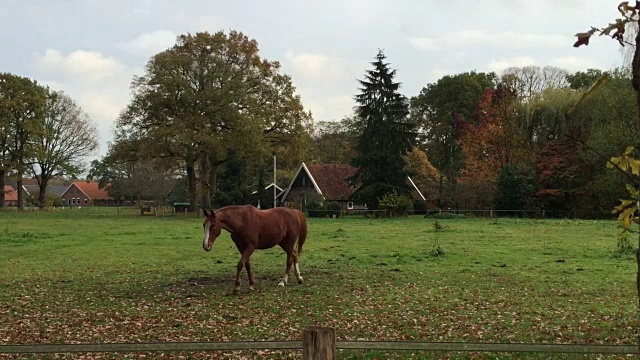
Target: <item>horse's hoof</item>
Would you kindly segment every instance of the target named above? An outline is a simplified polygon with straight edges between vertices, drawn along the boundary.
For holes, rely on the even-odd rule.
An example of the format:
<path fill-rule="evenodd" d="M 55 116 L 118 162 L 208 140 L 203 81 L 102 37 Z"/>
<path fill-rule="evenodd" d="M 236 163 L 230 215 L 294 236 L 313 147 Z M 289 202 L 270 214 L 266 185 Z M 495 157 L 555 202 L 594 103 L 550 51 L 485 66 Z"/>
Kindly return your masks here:
<path fill-rule="evenodd" d="M 234 288 L 233 293 L 235 295 L 239 294 L 240 289 L 238 288 Z"/>
<path fill-rule="evenodd" d="M 298 279 L 298 284 L 302 284 L 303 282 L 303 278 L 301 277 L 299 278 Z"/>
<path fill-rule="evenodd" d="M 284 287 L 285 285 L 284 281 L 280 281 L 278 285 L 280 287 Z"/>
<path fill-rule="evenodd" d="M 248 290 L 249 288 L 249 291 L 254 291 L 254 286 L 249 286 Z"/>

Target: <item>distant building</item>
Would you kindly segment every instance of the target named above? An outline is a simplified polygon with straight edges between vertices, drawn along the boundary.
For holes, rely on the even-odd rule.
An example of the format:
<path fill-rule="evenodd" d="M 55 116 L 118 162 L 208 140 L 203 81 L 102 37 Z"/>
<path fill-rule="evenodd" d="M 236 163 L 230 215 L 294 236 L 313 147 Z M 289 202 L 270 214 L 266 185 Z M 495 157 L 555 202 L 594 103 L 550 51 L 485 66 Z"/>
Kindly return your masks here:
<path fill-rule="evenodd" d="M 10 185 L 5 185 L 3 191 L 5 195 L 5 202 L 4 206 L 9 207 L 16 207 L 18 204 L 18 195 L 16 190 Z"/>
<path fill-rule="evenodd" d="M 24 189 L 29 200 L 33 205 L 38 205 L 40 189 L 39 185 L 23 185 L 23 189 Z M 47 187 L 46 194 L 47 198 L 53 197 L 60 198 L 68 188 L 70 186 L 56 185 L 51 185 Z"/>
<path fill-rule="evenodd" d="M 348 164 L 313 164 L 307 165 L 303 162 L 295 176 L 288 187 L 279 198 L 281 206 L 288 202 L 296 203 L 301 209 L 306 209 L 306 204 L 308 193 L 318 194 L 326 201 L 339 203 L 344 210 L 359 209 L 366 209 L 366 204 L 356 202 L 352 196 L 360 186 L 351 186 L 347 179 L 355 174 L 358 169 Z M 416 200 L 425 200 L 425 198 L 408 176 L 407 183 L 413 188 L 412 197 Z"/>
<path fill-rule="evenodd" d="M 275 196 L 277 200 L 282 194 L 284 190 L 275 184 L 271 183 L 264 188 L 265 193 L 265 198 L 266 204 L 259 203 L 259 198 L 257 190 L 250 194 L 250 200 L 251 204 L 257 207 L 262 208 L 269 208 L 273 207 L 274 199 L 274 186 L 275 188 Z"/>
<path fill-rule="evenodd" d="M 111 205 L 115 204 L 115 202 L 109 195 L 105 189 L 100 189 L 98 182 L 78 181 L 73 183 L 65 190 L 61 196 L 63 200 L 63 204 L 71 206 L 88 206 Z"/>

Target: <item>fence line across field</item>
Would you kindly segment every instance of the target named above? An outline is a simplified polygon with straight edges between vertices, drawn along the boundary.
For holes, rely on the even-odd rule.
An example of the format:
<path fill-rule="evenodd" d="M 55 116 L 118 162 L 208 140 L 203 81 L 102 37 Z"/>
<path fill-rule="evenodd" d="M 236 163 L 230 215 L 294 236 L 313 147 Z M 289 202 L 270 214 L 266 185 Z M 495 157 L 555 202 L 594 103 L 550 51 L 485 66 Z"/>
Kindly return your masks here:
<path fill-rule="evenodd" d="M 516 216 L 524 218 L 535 218 L 539 219 L 556 218 L 612 220 L 616 218 L 609 212 L 585 210 L 538 210 L 514 209 L 510 210 L 492 209 L 426 209 L 422 210 L 407 210 L 405 214 L 429 217 L 447 215 L 464 215 L 487 218 Z M 148 215 L 163 216 L 172 215 L 201 217 L 200 211 L 191 214 L 186 208 L 176 211 L 171 206 L 148 207 L 142 212 L 140 207 L 124 206 L 105 206 L 103 207 L 79 207 L 75 208 L 63 207 L 52 207 L 46 210 L 55 212 L 79 211 L 91 214 L 124 215 Z M 316 215 L 310 217 L 328 217 L 349 216 L 358 215 L 362 216 L 378 214 L 389 214 L 390 210 L 354 209 L 346 209 L 334 210 L 319 209 L 303 211 L 308 215 Z M 40 210 L 35 207 L 24 208 L 24 212 L 37 214 Z M 17 208 L 0 209 L 0 212 L 18 212 Z M 316 216 L 326 214 L 328 216 Z"/>
<path fill-rule="evenodd" d="M 0 354 L 55 353 L 95 353 L 170 352 L 190 352 L 260 350 L 302 350 L 304 360 L 319 359 L 317 360 L 336 359 L 338 350 L 367 350 L 412 351 L 467 352 L 532 353 L 603 354 L 616 354 L 621 355 L 640 354 L 638 345 L 559 344 L 503 343 L 441 342 L 387 341 L 336 341 L 335 328 L 312 327 L 304 330 L 302 341 L 244 341 L 222 342 L 169 342 L 147 343 L 57 344 L 14 344 L 0 345 Z"/>

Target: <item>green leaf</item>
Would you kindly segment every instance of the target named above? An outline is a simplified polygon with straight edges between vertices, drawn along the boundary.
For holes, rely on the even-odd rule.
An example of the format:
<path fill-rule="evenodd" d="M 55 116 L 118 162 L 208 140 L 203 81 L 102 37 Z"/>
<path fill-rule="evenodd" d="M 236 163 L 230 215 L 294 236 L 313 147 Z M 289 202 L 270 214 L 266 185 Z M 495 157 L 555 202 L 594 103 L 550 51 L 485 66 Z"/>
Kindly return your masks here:
<path fill-rule="evenodd" d="M 628 146 L 625 151 L 623 155 L 629 155 L 633 152 L 634 148 L 633 146 Z"/>
<path fill-rule="evenodd" d="M 612 213 L 617 213 L 622 211 L 634 202 L 633 200 L 620 200 L 621 202 L 621 204 L 615 207 L 612 211 Z"/>
<path fill-rule="evenodd" d="M 640 191 L 639 191 L 632 186 L 631 184 L 627 184 L 626 187 L 629 192 L 634 199 L 637 199 L 640 195 Z"/>
<path fill-rule="evenodd" d="M 630 167 L 632 171 L 632 174 L 637 176 L 640 175 L 640 160 L 632 158 L 631 157 L 628 161 Z"/>
<path fill-rule="evenodd" d="M 626 229 L 630 228 L 634 213 L 635 213 L 636 209 L 635 207 L 630 207 L 626 209 L 618 216 L 618 219 Z"/>

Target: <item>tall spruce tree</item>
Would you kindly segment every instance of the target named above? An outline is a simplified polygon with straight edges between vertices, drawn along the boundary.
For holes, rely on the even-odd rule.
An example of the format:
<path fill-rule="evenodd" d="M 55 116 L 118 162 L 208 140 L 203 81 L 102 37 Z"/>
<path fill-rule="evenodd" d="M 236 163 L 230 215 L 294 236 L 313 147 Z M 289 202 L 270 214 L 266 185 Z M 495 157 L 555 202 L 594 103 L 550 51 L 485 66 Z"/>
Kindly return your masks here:
<path fill-rule="evenodd" d="M 356 115 L 361 123 L 357 147 L 357 155 L 351 162 L 357 169 L 356 174 L 349 180 L 354 184 L 359 182 L 361 186 L 354 196 L 357 200 L 365 202 L 370 209 L 377 209 L 380 199 L 385 195 L 394 191 L 400 194 L 410 194 L 410 188 L 407 182 L 407 178 L 410 174 L 405 165 L 404 157 L 412 148 L 416 138 L 415 129 L 415 124 L 409 122 L 409 100 L 397 91 L 401 84 L 393 81 L 396 71 L 389 68 L 389 64 L 384 62 L 386 57 L 381 49 L 372 63 L 374 69 L 366 71 L 365 80 L 359 80 L 361 93 L 355 96 L 357 104 Z"/>

